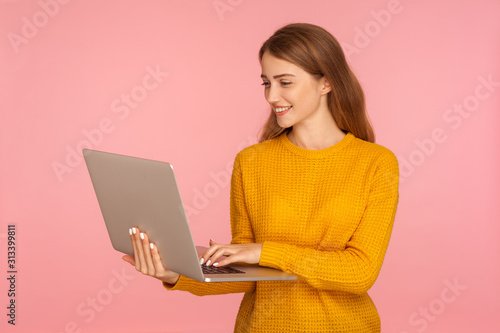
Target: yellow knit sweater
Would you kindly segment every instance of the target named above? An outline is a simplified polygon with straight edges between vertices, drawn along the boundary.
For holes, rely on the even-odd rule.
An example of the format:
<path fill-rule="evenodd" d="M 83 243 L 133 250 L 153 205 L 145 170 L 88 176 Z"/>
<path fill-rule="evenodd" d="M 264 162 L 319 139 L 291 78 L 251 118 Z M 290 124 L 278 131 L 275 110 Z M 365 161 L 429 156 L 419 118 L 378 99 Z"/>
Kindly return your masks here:
<path fill-rule="evenodd" d="M 380 320 L 376 309 L 367 292 L 378 276 L 389 241 L 398 202 L 398 164 L 394 155 L 384 147 L 361 140 L 349 133 L 338 143 L 324 150 L 309 150 L 294 146 L 285 135 L 244 149 L 236 157 L 232 176 L 230 208 L 232 236 L 232 243 L 263 243 L 260 265 L 280 269 L 300 276 L 294 281 L 237 282 L 229 283 L 201 283 L 182 276 L 174 287 L 165 285 L 170 290 L 185 290 L 197 295 L 206 295 L 245 292 L 234 327 L 236 332 L 380 332 Z"/>

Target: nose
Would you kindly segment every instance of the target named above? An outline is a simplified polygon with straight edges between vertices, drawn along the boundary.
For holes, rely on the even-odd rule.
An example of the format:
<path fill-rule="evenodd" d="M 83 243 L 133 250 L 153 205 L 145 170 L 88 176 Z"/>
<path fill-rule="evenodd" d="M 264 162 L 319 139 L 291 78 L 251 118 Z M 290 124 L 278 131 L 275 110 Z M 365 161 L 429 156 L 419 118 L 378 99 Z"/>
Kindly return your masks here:
<path fill-rule="evenodd" d="M 270 85 L 265 91 L 265 97 L 269 104 L 276 104 L 281 98 L 280 96 L 278 87 L 273 87 L 273 85 Z"/>

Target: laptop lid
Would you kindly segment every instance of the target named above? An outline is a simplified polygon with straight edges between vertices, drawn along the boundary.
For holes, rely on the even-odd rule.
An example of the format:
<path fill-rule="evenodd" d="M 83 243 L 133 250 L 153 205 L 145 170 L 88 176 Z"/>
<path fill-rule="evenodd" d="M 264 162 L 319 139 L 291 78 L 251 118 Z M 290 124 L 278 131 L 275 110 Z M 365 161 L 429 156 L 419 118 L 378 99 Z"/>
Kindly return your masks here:
<path fill-rule="evenodd" d="M 120 252 L 133 255 L 133 250 L 128 229 L 135 226 L 145 231 L 159 249 L 164 267 L 181 274 L 199 281 L 212 282 L 248 281 L 296 279 L 296 276 L 270 268 L 258 266 L 238 265 L 237 269 L 243 270 L 246 274 L 214 274 L 204 275 L 198 260 L 197 249 L 192 238 L 187 219 L 178 188 L 172 165 L 168 163 L 87 149 L 83 149 L 83 154 L 113 248 Z"/>

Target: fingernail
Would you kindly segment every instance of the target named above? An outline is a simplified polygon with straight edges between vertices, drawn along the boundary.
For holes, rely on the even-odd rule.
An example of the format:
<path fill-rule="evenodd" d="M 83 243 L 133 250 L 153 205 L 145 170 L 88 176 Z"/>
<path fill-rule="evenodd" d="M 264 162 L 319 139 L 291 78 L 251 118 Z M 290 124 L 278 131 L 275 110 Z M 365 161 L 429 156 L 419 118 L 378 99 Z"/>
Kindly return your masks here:
<path fill-rule="evenodd" d="M 206 266 L 209 266 L 211 262 L 210 258 L 206 263 Z"/>
<path fill-rule="evenodd" d="M 143 241 L 144 239 L 144 234 L 142 233 L 140 233 L 140 237 Z"/>
<path fill-rule="evenodd" d="M 217 262 L 212 265 L 214 266 L 218 266 L 219 263 Z"/>
<path fill-rule="evenodd" d="M 210 241 L 215 242 L 213 239 L 210 239 Z"/>
<path fill-rule="evenodd" d="M 204 258 L 201 258 L 200 260 L 200 264 L 201 266 L 204 262 Z"/>
<path fill-rule="evenodd" d="M 153 249 L 154 249 L 154 244 L 152 243 L 150 243 L 150 248 Z"/>
<path fill-rule="evenodd" d="M 136 229 L 134 226 L 132 229 L 133 234 L 135 235 L 136 233 Z"/>
<path fill-rule="evenodd" d="M 129 228 L 129 234 L 132 235 L 132 230 L 133 229 Z"/>

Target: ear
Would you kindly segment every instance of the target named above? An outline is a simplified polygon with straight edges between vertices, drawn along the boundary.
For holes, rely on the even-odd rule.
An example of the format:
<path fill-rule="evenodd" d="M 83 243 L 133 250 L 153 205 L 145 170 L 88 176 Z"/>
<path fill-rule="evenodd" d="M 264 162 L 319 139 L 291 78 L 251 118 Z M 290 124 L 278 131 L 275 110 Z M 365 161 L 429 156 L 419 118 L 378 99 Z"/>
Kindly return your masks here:
<path fill-rule="evenodd" d="M 332 90 L 331 86 L 329 82 L 324 75 L 321 79 L 321 95 L 325 95 L 331 91 Z"/>

